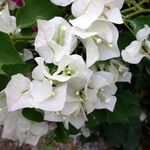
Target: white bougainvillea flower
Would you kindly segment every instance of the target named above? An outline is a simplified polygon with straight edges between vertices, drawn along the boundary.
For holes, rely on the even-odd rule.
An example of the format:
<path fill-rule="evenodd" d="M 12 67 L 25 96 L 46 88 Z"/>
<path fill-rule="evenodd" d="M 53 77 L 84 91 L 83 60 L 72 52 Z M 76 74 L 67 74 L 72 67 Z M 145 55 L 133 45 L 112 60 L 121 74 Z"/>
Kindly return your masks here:
<path fill-rule="evenodd" d="M 99 18 L 100 20 L 104 21 L 108 21 L 118 24 L 122 24 L 123 22 L 122 16 L 120 11 L 123 6 L 124 2 L 124 0 L 116 0 L 118 1 L 114 0 L 102 0 L 105 6 L 103 12 Z"/>
<path fill-rule="evenodd" d="M 87 122 L 87 118 L 85 113 L 82 107 L 79 107 L 81 108 L 77 110 L 73 113 L 69 115 L 65 115 L 61 113 L 63 112 L 52 112 L 46 111 L 45 114 L 44 119 L 49 121 L 62 122 L 63 122 L 66 129 L 69 129 L 69 123 L 73 125 L 74 127 L 78 129 L 82 127 L 85 123 L 86 120 Z M 73 108 L 73 105 L 72 106 Z"/>
<path fill-rule="evenodd" d="M 127 82 L 131 83 L 131 79 L 132 75 L 130 71 L 129 73 L 129 68 L 128 68 L 121 62 L 117 60 L 113 59 L 111 60 L 110 61 L 110 65 L 106 68 L 104 69 L 106 69 L 114 75 L 114 81 L 117 82 Z"/>
<path fill-rule="evenodd" d="M 7 33 L 8 34 L 12 33 L 13 34 L 15 32 L 19 32 L 20 30 L 21 29 L 15 30 L 17 29 L 16 24 L 16 18 L 14 16 L 10 16 L 9 10 L 7 5 L 4 10 L 3 8 L 2 12 L 1 10 L 0 13 L 0 31 L 3 32 Z"/>
<path fill-rule="evenodd" d="M 90 78 L 92 73 L 92 71 L 88 69 L 82 57 L 78 55 L 75 54 L 75 55 L 66 56 L 62 57 L 62 58 L 57 64 L 58 68 L 56 72 L 53 75 L 53 80 L 62 81 L 67 81 L 68 79 L 72 81 L 69 82 L 73 82 L 75 83 L 76 81 L 76 85 L 79 84 L 80 84 L 81 87 L 81 83 L 82 84 L 86 83 Z M 81 81 L 84 82 L 84 83 L 79 82 Z"/>
<path fill-rule="evenodd" d="M 87 85 L 88 81 L 86 83 L 82 82 L 80 78 L 81 84 L 78 82 L 71 82 L 68 84 L 67 93 L 66 101 L 63 110 L 59 112 L 46 112 L 45 115 L 45 120 L 61 122 L 63 122 L 65 123 L 65 127 L 68 128 L 68 123 L 70 123 L 75 127 L 78 129 L 83 126 L 85 122 L 87 119 L 86 115 L 83 108 L 82 104 L 85 99 L 84 94 L 84 87 Z M 82 80 L 84 80 L 83 77 Z M 82 84 L 84 83 L 84 85 Z"/>
<path fill-rule="evenodd" d="M 132 42 L 131 43 L 131 44 L 126 47 L 125 50 L 122 51 L 122 56 L 123 60 L 129 63 L 133 64 L 137 64 L 141 61 L 143 57 L 146 57 L 150 59 L 150 42 L 149 38 L 150 32 L 150 27 L 147 25 L 145 25 L 143 29 L 139 30 L 136 35 L 137 40 L 136 40 Z"/>
<path fill-rule="evenodd" d="M 89 27 L 86 31 L 78 28 L 74 28 L 74 33 L 80 38 L 81 38 L 86 49 L 86 63 L 88 67 L 89 67 L 95 63 L 97 61 L 102 60 L 106 60 L 120 56 L 120 52 L 117 44 L 118 36 L 118 31 L 115 26 L 111 23 L 97 21 L 93 23 L 90 28 Z"/>
<path fill-rule="evenodd" d="M 54 4 L 62 6 L 66 6 L 72 3 L 72 9 L 71 7 L 72 13 L 76 17 L 74 20 L 70 20 L 71 24 L 76 27 L 78 27 L 82 29 L 86 29 L 90 27 L 91 24 L 95 21 L 99 19 L 104 21 L 108 21 L 119 24 L 123 23 L 123 21 L 120 10 L 122 8 L 124 1 L 125 0 L 118 0 L 116 3 L 116 0 L 63 0 L 65 1 L 59 0 L 51 0 Z"/>
<path fill-rule="evenodd" d="M 29 95 L 27 92 L 29 90 L 30 86 L 30 80 L 22 75 L 23 74 L 19 74 L 12 76 L 12 77 L 10 81 L 7 85 L 5 89 L 4 90 L 6 94 L 6 98 L 8 110 L 11 111 L 13 107 L 13 106 L 17 101 L 21 101 L 26 99 L 28 99 L 26 100 L 30 102 Z M 30 103 L 26 106 L 26 107 L 30 106 Z"/>
<path fill-rule="evenodd" d="M 143 42 L 145 40 L 150 40 L 148 39 L 149 37 L 150 31 L 150 27 L 148 25 L 144 25 L 144 28 L 140 29 L 137 33 L 136 35 L 136 39 L 141 42 Z"/>
<path fill-rule="evenodd" d="M 129 46 L 127 46 L 125 50 L 123 50 L 121 54 L 122 54 L 122 56 L 123 60 L 129 63 L 134 64 L 138 64 L 142 59 L 142 58 L 147 56 L 147 53 L 146 52 L 142 50 L 142 46 L 141 42 L 137 41 L 133 41 Z"/>
<path fill-rule="evenodd" d="M 72 20 L 70 20 L 70 22 L 73 26 L 78 27 L 82 29 L 86 29 L 89 28 L 92 23 L 97 20 L 102 13 L 104 8 L 104 3 L 100 0 L 77 0 L 73 3 L 72 8 L 72 12 L 75 17 L 77 17 L 76 19 Z"/>
<path fill-rule="evenodd" d="M 52 82 L 48 81 L 45 77 L 43 80 L 35 80 L 31 81 L 27 78 L 20 74 L 16 74 L 18 75 L 14 75 L 11 80 L 8 84 L 5 89 L 7 103 L 9 111 L 15 111 L 15 110 L 28 107 L 33 108 L 33 107 L 38 108 L 43 110 L 56 111 L 61 111 L 64 106 L 64 104 L 66 99 L 66 95 L 67 83 L 57 85 L 54 87 L 52 86 Z"/>
<path fill-rule="evenodd" d="M 114 83 L 113 75 L 112 74 L 108 72 L 101 71 L 99 72 L 95 72 L 92 77 L 91 80 L 90 84 L 87 87 L 86 96 L 87 94 L 87 102 L 83 104 L 86 110 L 87 114 L 91 113 L 94 109 L 107 109 L 111 111 L 113 111 L 115 106 L 116 101 L 116 97 L 114 96 L 115 92 L 116 94 L 117 88 Z"/>
<path fill-rule="evenodd" d="M 35 49 L 39 54 L 40 56 L 44 58 L 47 63 L 51 63 L 59 61 L 64 55 L 69 55 L 75 49 L 77 40 L 76 39 L 74 35 L 73 36 L 72 28 L 68 22 L 62 18 L 60 17 L 56 17 L 48 21 L 44 20 L 39 20 L 37 21 L 38 27 L 38 33 L 35 40 Z"/>
<path fill-rule="evenodd" d="M 82 29 L 86 29 L 90 27 L 93 22 L 99 19 L 104 21 L 108 21 L 119 24 L 123 23 L 123 21 L 120 10 L 122 8 L 124 1 L 125 0 L 118 0 L 116 3 L 116 0 L 80 0 L 76 0 L 72 5 L 72 12 L 75 17 L 78 17 L 75 19 L 70 21 L 73 26 L 78 27 Z"/>
<path fill-rule="evenodd" d="M 48 126 L 46 122 L 36 123 L 37 122 L 32 122 L 28 120 L 23 117 L 20 110 L 18 111 L 9 113 L 5 119 L 4 124 L 4 129 L 2 134 L 2 138 L 6 138 L 15 141 L 19 140 L 20 141 L 20 145 L 22 145 L 23 142 L 28 144 L 35 145 L 36 145 L 41 137 L 41 136 L 45 135 L 48 131 Z"/>

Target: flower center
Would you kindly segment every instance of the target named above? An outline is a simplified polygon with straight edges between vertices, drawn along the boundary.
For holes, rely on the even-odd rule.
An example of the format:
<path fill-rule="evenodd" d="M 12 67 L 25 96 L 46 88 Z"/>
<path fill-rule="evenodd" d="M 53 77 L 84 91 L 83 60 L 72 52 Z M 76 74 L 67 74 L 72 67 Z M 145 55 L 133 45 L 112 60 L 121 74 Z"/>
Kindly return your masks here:
<path fill-rule="evenodd" d="M 103 44 L 108 47 L 111 48 L 113 47 L 113 44 L 108 42 L 102 38 L 97 35 L 93 37 L 93 38 L 96 43 L 97 44 L 101 44 L 99 43 Z"/>
<path fill-rule="evenodd" d="M 66 76 L 71 76 L 77 73 L 78 72 L 69 66 L 68 66 L 63 70 L 63 74 L 68 75 Z"/>
<path fill-rule="evenodd" d="M 97 96 L 101 99 L 99 100 L 103 103 L 110 103 L 111 99 L 106 97 L 103 93 L 104 89 L 102 88 L 100 88 L 97 93 Z"/>
<path fill-rule="evenodd" d="M 83 102 L 85 98 L 84 89 L 83 89 L 79 91 L 78 92 L 77 90 L 75 94 L 81 102 Z"/>

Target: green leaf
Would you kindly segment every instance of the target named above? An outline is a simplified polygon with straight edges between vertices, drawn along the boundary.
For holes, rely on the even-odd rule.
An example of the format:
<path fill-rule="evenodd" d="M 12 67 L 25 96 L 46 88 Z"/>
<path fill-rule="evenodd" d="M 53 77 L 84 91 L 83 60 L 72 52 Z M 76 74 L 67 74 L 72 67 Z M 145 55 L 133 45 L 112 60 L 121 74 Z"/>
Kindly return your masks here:
<path fill-rule="evenodd" d="M 150 27 L 150 20 L 149 22 L 150 18 L 150 15 L 146 16 L 140 15 L 142 16 L 139 16 L 135 18 L 131 21 L 131 25 L 132 27 L 135 32 L 135 33 L 139 30 L 143 28 L 145 24 L 149 25 Z"/>
<path fill-rule="evenodd" d="M 0 32 L 0 69 L 2 65 L 5 64 L 23 64 L 23 62 L 20 56 L 14 46 L 9 35 L 2 32 Z"/>
<path fill-rule="evenodd" d="M 108 112 L 107 114 L 109 118 L 109 122 L 112 123 L 117 123 L 130 122 L 128 121 L 132 118 L 139 117 L 140 113 L 140 108 L 137 96 L 129 91 L 121 90 L 119 92 L 118 90 L 117 97 L 117 102 L 115 108 L 113 112 Z"/>
<path fill-rule="evenodd" d="M 105 110 L 96 110 L 94 111 L 88 115 L 88 121 L 85 123 L 89 126 L 96 126 L 105 122 L 107 122 L 107 114 Z"/>
<path fill-rule="evenodd" d="M 123 147 L 123 150 L 134 150 L 139 147 L 138 146 L 140 137 L 141 128 L 140 123 L 141 122 L 137 119 L 134 120 L 133 119 L 130 123 L 114 124 L 108 124 L 103 125 L 103 133 L 104 131 L 103 136 L 106 138 L 107 142 L 108 142 L 114 146 L 119 146 Z"/>
<path fill-rule="evenodd" d="M 4 65 L 3 64 L 2 69 L 7 75 L 11 76 L 14 75 L 18 73 L 20 73 L 24 75 L 26 75 L 29 71 L 30 68 L 28 68 L 30 67 L 25 64 L 16 64 L 14 65 Z"/>
<path fill-rule="evenodd" d="M 64 143 L 67 143 L 69 136 L 69 130 L 68 130 L 64 127 L 63 123 L 57 123 L 57 127 L 55 131 L 56 137 L 55 136 L 56 141 Z"/>
<path fill-rule="evenodd" d="M 0 74 L 0 91 L 2 91 L 6 86 L 10 80 L 10 77 L 7 76 L 3 74 Z"/>
<path fill-rule="evenodd" d="M 118 40 L 118 45 L 120 49 L 121 50 L 125 49 L 134 39 L 135 41 L 135 38 L 131 32 L 123 32 L 125 33 L 121 33 Z"/>
<path fill-rule="evenodd" d="M 44 120 L 43 113 L 40 111 L 33 108 L 24 108 L 22 111 L 22 115 L 27 119 L 34 122 L 43 122 Z"/>
<path fill-rule="evenodd" d="M 50 0 L 25 0 L 25 6 L 21 8 L 17 11 L 16 20 L 17 18 L 17 25 L 21 27 L 22 28 L 27 27 L 31 25 L 35 22 L 37 18 L 41 18 L 50 19 L 56 16 L 59 16 L 60 15 L 60 11 L 57 6 L 51 3 Z"/>

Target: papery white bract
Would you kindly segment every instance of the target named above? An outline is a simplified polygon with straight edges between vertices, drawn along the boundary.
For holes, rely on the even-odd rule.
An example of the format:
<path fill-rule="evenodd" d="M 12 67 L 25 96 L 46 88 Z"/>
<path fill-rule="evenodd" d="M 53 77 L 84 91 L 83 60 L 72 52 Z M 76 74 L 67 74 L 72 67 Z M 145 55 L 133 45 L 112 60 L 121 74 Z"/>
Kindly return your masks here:
<path fill-rule="evenodd" d="M 150 41 L 148 39 L 150 32 L 150 27 L 147 25 L 145 25 L 145 27 L 137 32 L 136 36 L 137 40 L 131 42 L 131 44 L 126 47 L 125 50 L 122 51 L 122 56 L 123 60 L 129 63 L 134 64 L 138 64 L 142 59 L 144 57 L 150 58 L 149 53 L 150 55 Z"/>
<path fill-rule="evenodd" d="M 107 68 L 109 71 L 110 72 L 114 75 L 114 78 L 115 82 L 127 82 L 131 83 L 131 79 L 132 75 L 130 71 L 129 73 L 129 68 L 127 68 L 124 64 L 117 60 L 113 59 L 111 60 L 110 61 L 110 66 Z"/>
<path fill-rule="evenodd" d="M 76 0 L 49 0 L 52 2 L 57 5 L 62 6 L 66 6 L 70 4 L 74 1 Z"/>
<path fill-rule="evenodd" d="M 57 85 L 57 86 L 53 88 L 52 86 L 52 82 L 50 82 L 45 78 L 42 80 L 35 80 L 31 81 L 27 78 L 20 74 L 17 74 L 12 77 L 11 81 L 10 81 L 5 89 L 7 103 L 9 111 L 15 111 L 15 110 L 28 107 L 33 108 L 33 107 L 42 109 L 43 110 L 58 111 L 62 110 L 63 107 L 65 102 L 66 97 L 66 93 L 67 85 L 66 83 Z"/>
<path fill-rule="evenodd" d="M 118 31 L 115 26 L 111 23 L 96 21 L 91 26 L 91 27 L 86 30 L 82 30 L 78 28 L 74 28 L 74 34 L 81 38 L 86 49 L 86 62 L 88 67 L 89 67 L 95 63 L 97 61 L 102 60 L 106 60 L 120 56 L 120 52 L 117 44 L 118 38 Z"/>
<path fill-rule="evenodd" d="M 103 1 L 101 0 L 78 0 L 74 2 L 72 6 L 72 12 L 75 17 L 78 17 L 75 19 L 69 21 L 73 24 L 72 25 L 80 28 L 85 29 L 89 28 L 93 22 L 99 19 L 105 21 L 109 21 L 111 22 L 120 24 L 123 23 L 122 17 L 120 11 L 121 7 L 122 8 L 124 0 L 118 0 L 118 2 L 115 2 L 115 0 L 110 1 L 108 0 Z"/>
<path fill-rule="evenodd" d="M 16 31 L 17 27 L 16 26 L 16 18 L 14 16 L 10 16 L 9 9 L 8 10 L 8 5 L 1 11 L 0 12 L 0 31 L 3 32 L 7 33 L 8 34 L 12 33 L 13 35 L 14 32 L 19 32 L 19 29 Z"/>
<path fill-rule="evenodd" d="M 12 77 L 10 81 L 7 85 L 5 89 L 4 90 L 6 94 L 6 98 L 8 110 L 11 111 L 13 110 L 13 108 L 17 101 L 27 100 L 29 103 L 25 105 L 27 106 L 26 107 L 30 106 L 30 98 L 28 91 L 30 87 L 30 80 L 22 75 L 23 74 L 19 74 L 12 76 Z M 20 105 L 21 108 L 23 108 L 23 102 L 21 107 Z"/>
<path fill-rule="evenodd" d="M 78 27 L 82 29 L 86 29 L 90 27 L 93 22 L 99 19 L 104 21 L 108 21 L 119 24 L 123 23 L 123 21 L 120 10 L 122 8 L 124 1 L 125 0 L 118 0 L 116 3 L 116 0 L 78 0 L 63 0 L 65 1 L 59 0 L 51 0 L 54 4 L 62 6 L 66 6 L 72 3 L 72 8 L 71 6 L 72 13 L 76 18 L 72 20 L 70 20 L 70 22 L 73 26 Z"/>
<path fill-rule="evenodd" d="M 40 56 L 44 58 L 47 63 L 51 63 L 59 61 L 64 55 L 68 55 L 72 53 L 76 46 L 76 41 L 77 43 L 75 36 L 73 35 L 72 28 L 68 22 L 62 18 L 60 17 L 56 17 L 48 21 L 43 20 L 39 20 L 37 21 L 38 27 L 38 33 L 35 40 L 35 49 L 39 54 Z"/>
<path fill-rule="evenodd" d="M 114 83 L 114 79 L 112 74 L 108 72 L 100 71 L 101 72 L 96 72 L 94 73 L 88 86 L 87 87 L 87 94 L 86 92 L 87 97 L 87 101 L 88 102 L 84 103 L 86 110 L 88 114 L 92 112 L 95 109 L 107 109 L 111 111 L 113 111 L 115 106 L 116 101 L 116 97 L 114 96 L 117 90 L 117 88 Z"/>
<path fill-rule="evenodd" d="M 48 126 L 46 122 L 36 123 L 37 122 L 32 122 L 26 119 L 22 116 L 21 111 L 18 111 L 14 112 L 8 113 L 7 117 L 5 118 L 4 125 L 4 129 L 2 134 L 2 138 L 6 138 L 15 141 L 19 140 L 20 141 L 20 145 L 22 145 L 23 142 L 28 143 L 26 144 L 36 145 L 41 137 L 41 136 L 45 135 L 48 131 Z"/>

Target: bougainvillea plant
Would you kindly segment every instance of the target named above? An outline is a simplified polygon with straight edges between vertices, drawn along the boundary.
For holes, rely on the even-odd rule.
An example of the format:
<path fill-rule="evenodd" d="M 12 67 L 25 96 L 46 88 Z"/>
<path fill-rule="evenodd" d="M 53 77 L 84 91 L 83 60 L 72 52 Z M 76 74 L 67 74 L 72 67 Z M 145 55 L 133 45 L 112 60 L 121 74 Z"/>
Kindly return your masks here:
<path fill-rule="evenodd" d="M 141 127 L 141 122 L 145 120 L 145 109 L 139 105 L 145 99 L 148 93 L 146 89 L 149 84 L 148 77 L 150 73 L 149 63 L 150 53 L 150 0 L 48 0 L 0 0 L 0 100 L 0 123 L 3 127 L 2 138 L 10 139 L 21 143 L 27 143 L 32 145 L 36 145 L 42 136 L 53 132 L 55 140 L 66 143 L 70 135 L 79 136 L 82 142 L 90 141 L 99 137 L 103 137 L 108 142 L 115 146 L 119 146 L 126 150 L 133 150 L 137 148 L 140 139 Z M 55 125 L 54 131 L 48 131 L 51 124 Z"/>

